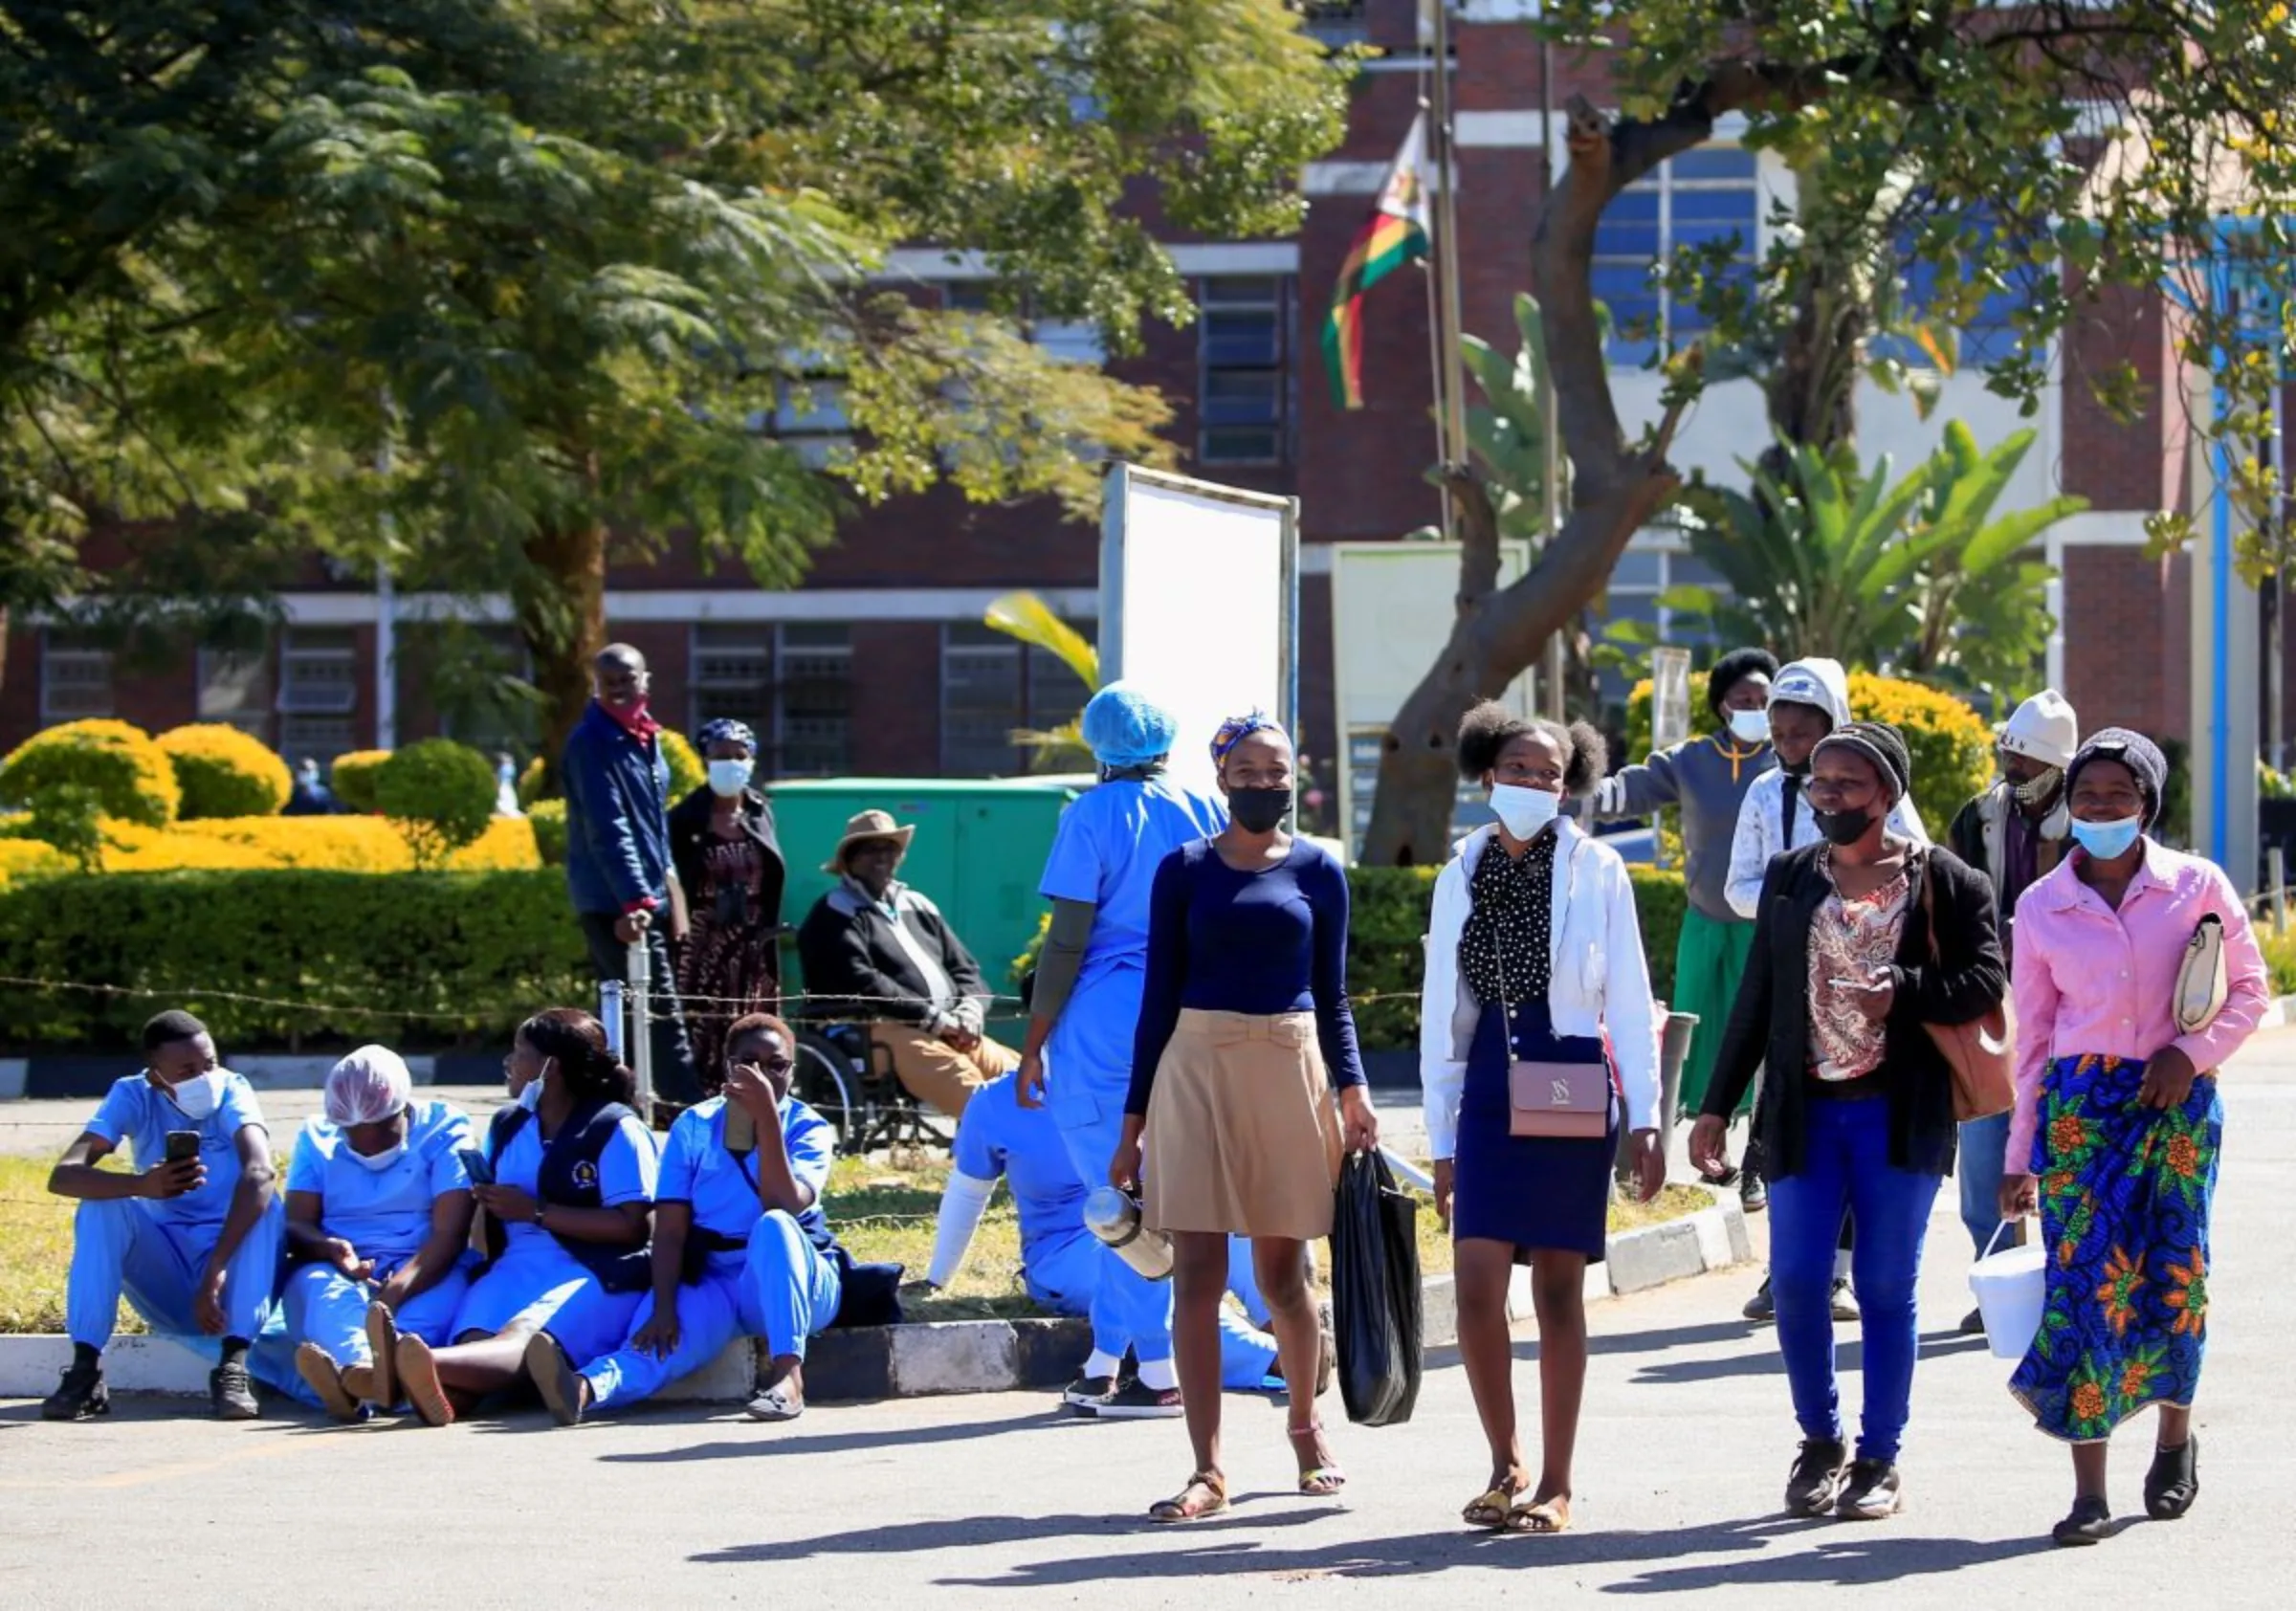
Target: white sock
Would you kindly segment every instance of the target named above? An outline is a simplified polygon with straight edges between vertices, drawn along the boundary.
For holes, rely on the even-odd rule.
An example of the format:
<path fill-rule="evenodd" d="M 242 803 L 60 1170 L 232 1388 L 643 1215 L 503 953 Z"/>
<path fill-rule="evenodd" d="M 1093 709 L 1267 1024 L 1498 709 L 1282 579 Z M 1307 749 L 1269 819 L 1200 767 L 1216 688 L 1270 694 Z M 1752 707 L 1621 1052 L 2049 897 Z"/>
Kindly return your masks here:
<path fill-rule="evenodd" d="M 1119 1357 L 1103 1350 L 1095 1349 L 1084 1365 L 1080 1374 L 1084 1379 L 1115 1378 L 1118 1373 L 1121 1361 Z"/>
<path fill-rule="evenodd" d="M 1138 1379 L 1144 1386 L 1159 1392 L 1177 1389 L 1178 1384 L 1175 1361 L 1170 1357 L 1159 1360 L 1141 1360 L 1138 1369 Z"/>

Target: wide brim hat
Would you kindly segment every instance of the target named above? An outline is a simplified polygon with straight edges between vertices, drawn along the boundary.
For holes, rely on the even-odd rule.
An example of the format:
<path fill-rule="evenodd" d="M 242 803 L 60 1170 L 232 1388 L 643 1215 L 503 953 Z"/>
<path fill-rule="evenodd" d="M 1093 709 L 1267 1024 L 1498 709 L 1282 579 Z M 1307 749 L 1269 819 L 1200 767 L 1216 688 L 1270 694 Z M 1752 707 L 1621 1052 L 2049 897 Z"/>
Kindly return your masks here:
<path fill-rule="evenodd" d="M 846 862 L 851 849 L 858 844 L 878 841 L 892 841 L 905 853 L 914 840 L 915 825 L 900 825 L 891 813 L 876 809 L 868 809 L 851 816 L 831 856 L 823 866 L 823 872 L 840 875 L 847 872 Z"/>

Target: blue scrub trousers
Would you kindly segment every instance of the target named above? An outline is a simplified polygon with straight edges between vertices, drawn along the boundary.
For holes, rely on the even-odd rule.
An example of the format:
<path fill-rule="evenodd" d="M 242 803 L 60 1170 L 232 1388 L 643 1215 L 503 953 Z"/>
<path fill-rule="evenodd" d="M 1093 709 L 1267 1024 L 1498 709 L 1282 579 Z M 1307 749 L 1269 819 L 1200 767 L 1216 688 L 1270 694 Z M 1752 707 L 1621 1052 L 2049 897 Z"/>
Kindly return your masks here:
<path fill-rule="evenodd" d="M 578 1367 L 610 1351 L 621 1343 L 643 1292 L 607 1292 L 589 1270 L 552 1239 L 545 1237 L 517 1244 L 471 1284 L 453 1317 L 452 1340 L 475 1335 L 547 1332 Z"/>
<path fill-rule="evenodd" d="M 1838 1240 L 1845 1207 L 1857 1224 L 1852 1276 L 1862 1313 L 1864 1398 L 1858 1458 L 1895 1461 L 1907 1423 L 1918 1346 L 1915 1300 L 1924 1238 L 1942 1177 L 1907 1171 L 1889 1163 L 1889 1104 L 1885 1098 L 1808 1100 L 1804 1157 L 1796 1174 L 1770 1180 L 1771 1273 L 1778 1336 L 1798 1421 L 1805 1438 L 1839 1440 L 1842 1436 L 1831 1297 Z"/>
<path fill-rule="evenodd" d="M 1025 1276 L 1032 1300 L 1054 1313 L 1076 1315 L 1092 1313 L 1094 1285 L 1109 1259 L 1108 1250 L 1089 1230 L 1079 1230 L 1034 1253 L 1026 1266 Z M 1224 1304 L 1221 1311 L 1222 1381 L 1226 1389 L 1251 1391 L 1262 1389 L 1277 1358 L 1273 1339 L 1244 1315 Z M 1231 1288 L 1249 1309 L 1259 1300 L 1256 1285 L 1250 1285 L 1248 1241 L 1238 1238 L 1231 1247 Z M 1238 1260 L 1233 1249 L 1241 1248 L 1242 1274 L 1247 1285 L 1241 1289 L 1235 1287 Z M 1258 1304 L 1259 1315 L 1266 1316 L 1265 1304 Z"/>
<path fill-rule="evenodd" d="M 282 1290 L 285 1330 L 259 1346 L 250 1364 L 259 1379 L 307 1405 L 320 1403 L 293 1363 L 295 1349 L 306 1340 L 318 1344 L 341 1369 L 374 1363 L 364 1322 L 379 1286 L 399 1265 L 378 1266 L 375 1281 L 355 1281 L 331 1265 L 306 1264 L 294 1269 Z M 405 1302 L 393 1314 L 397 1330 L 437 1348 L 452 1341 L 453 1320 L 471 1283 L 466 1268 L 456 1267 L 436 1284 Z"/>
<path fill-rule="evenodd" d="M 1958 1127 L 1957 1175 L 1960 1215 L 1976 1253 L 1981 1256 L 2002 1221 L 1998 1199 L 2004 1171 L 2006 1147 L 2012 1115 L 2006 1113 L 1966 1122 Z"/>
<path fill-rule="evenodd" d="M 643 1401 L 674 1380 L 705 1366 L 738 1335 L 764 1336 L 771 1357 L 805 1357 L 808 1338 L 827 1330 L 835 1317 L 843 1295 L 839 1266 L 817 1249 L 792 1216 L 778 1210 L 766 1214 L 752 1233 L 745 1256 L 714 1258 L 700 1280 L 681 1287 L 677 1298 L 680 1342 L 668 1356 L 660 1357 L 628 1344 L 587 1365 L 582 1373 L 591 1384 L 595 1407 Z M 655 1304 L 650 1291 L 634 1313 L 628 1335 L 633 1337 L 651 1319 Z"/>
<path fill-rule="evenodd" d="M 67 1290 L 67 1328 L 73 1341 L 101 1350 L 112 1338 L 122 1295 L 155 1333 L 191 1338 L 202 1336 L 193 1310 L 199 1283 L 222 1225 L 184 1225 L 163 1217 L 163 1204 L 147 1199 L 81 1200 L 75 1214 L 75 1241 Z M 283 1246 L 284 1209 L 276 1196 L 266 1213 L 252 1226 L 226 1268 L 223 1300 L 227 1335 L 254 1341 L 261 1333 L 272 1308 Z"/>

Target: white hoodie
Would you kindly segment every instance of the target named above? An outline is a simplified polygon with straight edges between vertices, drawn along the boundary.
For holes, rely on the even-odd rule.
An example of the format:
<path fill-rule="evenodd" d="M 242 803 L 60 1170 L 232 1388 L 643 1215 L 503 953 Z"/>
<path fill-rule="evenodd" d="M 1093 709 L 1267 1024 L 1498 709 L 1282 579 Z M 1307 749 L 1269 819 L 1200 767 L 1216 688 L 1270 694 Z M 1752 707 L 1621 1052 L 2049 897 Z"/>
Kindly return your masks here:
<path fill-rule="evenodd" d="M 1658 1025 L 1629 875 L 1620 855 L 1566 819 L 1558 821 L 1551 927 L 1552 978 L 1547 998 L 1556 1035 L 1590 1037 L 1607 1033 L 1622 1088 L 1628 1130 L 1654 1128 L 1659 1099 Z M 1436 881 L 1426 950 L 1422 1009 L 1422 1081 L 1431 1156 L 1440 1161 L 1454 1157 L 1467 1057 L 1483 1005 L 1467 986 L 1458 968 L 1460 944 L 1471 907 L 1470 880 L 1475 866 L 1496 837 L 1496 826 L 1486 826 L 1460 842 Z"/>
<path fill-rule="evenodd" d="M 1813 843 L 1820 837 L 1814 816 L 1805 800 L 1798 798 L 1790 839 L 1784 822 L 1784 772 L 1774 769 L 1754 780 L 1742 803 L 1733 841 L 1725 895 L 1733 911 L 1746 919 L 1755 918 L 1766 870 L 1776 855 Z M 1826 712 L 1837 729 L 1851 719 L 1846 673 L 1838 660 L 1809 657 L 1782 668 L 1770 692 L 1770 703 L 1801 703 Z M 1921 845 L 1930 841 L 1910 792 L 1893 803 L 1888 818 L 1891 830 Z"/>

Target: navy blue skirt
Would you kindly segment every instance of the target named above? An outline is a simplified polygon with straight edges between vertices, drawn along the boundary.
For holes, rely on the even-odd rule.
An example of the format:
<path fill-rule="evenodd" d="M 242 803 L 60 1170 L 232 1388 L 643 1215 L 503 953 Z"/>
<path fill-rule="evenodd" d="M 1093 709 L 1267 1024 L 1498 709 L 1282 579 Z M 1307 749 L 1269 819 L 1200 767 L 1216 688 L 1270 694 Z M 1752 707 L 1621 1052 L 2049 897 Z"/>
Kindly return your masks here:
<path fill-rule="evenodd" d="M 1619 1141 L 1620 1106 L 1614 1085 L 1607 1136 L 1603 1139 L 1512 1137 L 1508 1071 L 1514 1058 L 1542 1062 L 1601 1064 L 1605 1061 L 1600 1037 L 1556 1037 L 1547 1004 L 1543 1001 L 1512 1006 L 1512 1054 L 1499 1005 L 1483 1007 L 1467 1063 L 1454 1158 L 1453 1238 L 1485 1239 L 1510 1244 L 1519 1264 L 1534 1250 L 1577 1252 L 1597 1263 L 1604 1258 L 1612 1173 Z"/>

